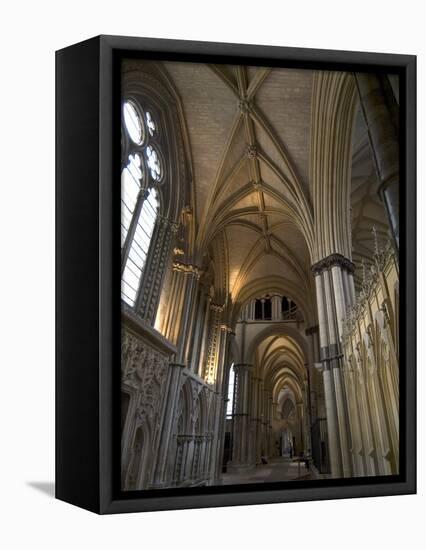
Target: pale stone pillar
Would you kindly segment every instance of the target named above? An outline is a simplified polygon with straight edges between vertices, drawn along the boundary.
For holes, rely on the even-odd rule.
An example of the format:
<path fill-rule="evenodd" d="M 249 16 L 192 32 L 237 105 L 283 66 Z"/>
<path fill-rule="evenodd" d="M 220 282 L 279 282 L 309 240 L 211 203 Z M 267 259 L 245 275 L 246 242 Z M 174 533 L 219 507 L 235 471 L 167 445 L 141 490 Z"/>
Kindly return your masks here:
<path fill-rule="evenodd" d="M 185 365 L 177 363 L 171 363 L 168 370 L 165 391 L 165 397 L 163 401 L 162 422 L 160 430 L 159 449 L 155 466 L 153 473 L 152 483 L 154 487 L 159 487 L 167 485 L 167 481 L 166 477 L 167 473 L 168 460 L 170 460 L 169 451 L 175 417 L 175 410 L 177 402 L 181 375 L 183 369 Z"/>
<path fill-rule="evenodd" d="M 210 314 L 208 336 L 206 351 L 206 355 L 204 363 L 204 367 L 202 375 L 208 384 L 212 385 L 216 385 L 216 379 L 219 366 L 221 338 L 221 321 L 223 309 L 222 305 L 211 303 L 210 306 Z"/>
<path fill-rule="evenodd" d="M 305 444 L 305 435 L 304 416 L 303 403 L 304 402 L 300 401 L 296 403 L 296 404 L 299 421 L 300 427 L 300 434 L 299 432 L 300 442 L 301 447 L 299 450 L 299 456 L 304 452 L 306 451 Z"/>
<path fill-rule="evenodd" d="M 178 226 L 178 225 L 171 220 L 160 216 L 156 223 L 151 241 L 152 253 L 149 254 L 149 259 L 143 271 L 140 287 L 141 290 L 135 305 L 138 315 L 152 325 L 154 324 L 161 290 L 163 286 L 163 282 L 171 252 L 173 242 Z"/>
<path fill-rule="evenodd" d="M 217 393 L 220 398 L 218 404 L 219 412 L 217 420 L 218 424 L 216 448 L 216 464 L 214 477 L 219 483 L 221 476 L 224 448 L 225 429 L 226 417 L 226 411 L 228 399 L 227 390 L 228 392 L 228 377 L 224 374 L 227 370 L 229 374 L 230 362 L 230 350 L 236 334 L 226 325 L 221 325 L 221 342 L 219 362 L 219 370 L 216 382 Z"/>
<path fill-rule="evenodd" d="M 277 295 L 273 295 L 271 299 L 272 307 L 272 320 L 277 321 L 281 320 L 281 297 Z"/>
<path fill-rule="evenodd" d="M 174 320 L 178 327 L 177 345 L 178 349 L 176 357 L 178 362 L 184 362 L 187 366 L 190 357 L 190 353 L 192 349 L 192 330 L 195 312 L 195 300 L 199 278 L 199 272 L 198 268 L 192 265 L 178 262 L 174 262 L 173 266 L 173 270 L 183 273 L 184 279 L 182 287 L 183 300 L 181 310 L 179 311 L 180 315 Z"/>
<path fill-rule="evenodd" d="M 196 310 L 194 317 L 192 328 L 192 337 L 188 339 L 188 355 L 190 359 L 190 368 L 193 373 L 198 374 L 199 359 L 202 342 L 203 326 L 205 314 L 206 300 L 206 295 L 202 287 L 198 289 L 197 296 L 197 300 L 194 305 Z"/>
<path fill-rule="evenodd" d="M 320 271 L 316 273 L 315 278 L 317 300 L 321 351 L 321 355 L 325 402 L 327 421 L 331 474 L 335 477 L 340 477 L 342 474 L 339 434 L 336 405 L 333 385 L 331 376 L 330 365 L 327 360 L 327 355 L 329 344 L 328 328 L 326 308 L 326 301 L 323 288 L 323 278 Z"/>
<path fill-rule="evenodd" d="M 183 306 L 185 277 L 182 271 L 173 270 L 170 297 L 170 304 L 167 310 L 164 323 L 163 334 L 167 339 L 176 344 L 178 339 L 180 323 L 175 320 L 180 319 Z"/>
<path fill-rule="evenodd" d="M 206 300 L 205 310 L 204 317 L 202 324 L 202 338 L 200 350 L 199 355 L 198 365 L 198 369 L 197 373 L 200 377 L 203 376 L 206 357 L 206 352 L 208 340 L 209 328 L 210 310 L 211 298 L 208 293 L 205 298 Z"/>
<path fill-rule="evenodd" d="M 346 298 L 344 288 L 342 271 L 340 267 L 334 264 L 331 269 L 332 279 L 332 283 L 334 291 L 334 296 L 335 300 L 339 340 L 342 340 L 343 331 L 343 327 L 346 317 Z"/>
<path fill-rule="evenodd" d="M 347 400 L 343 385 L 341 364 L 340 364 L 332 369 L 334 380 L 335 393 L 338 416 L 342 463 L 343 473 L 344 477 L 350 477 L 352 473 L 352 462 L 350 454 L 350 440 L 349 438 L 350 428 L 347 411 Z"/>
<path fill-rule="evenodd" d="M 228 471 L 237 471 L 241 468 L 245 469 L 254 465 L 249 463 L 250 447 L 250 405 L 249 401 L 250 393 L 250 381 L 252 364 L 234 364 L 235 378 L 235 397 L 233 421 L 232 458 Z"/>
<path fill-rule="evenodd" d="M 247 304 L 241 308 L 241 313 L 240 315 L 241 321 L 246 321 L 247 319 Z"/>
<path fill-rule="evenodd" d="M 333 477 L 348 477 L 352 476 L 351 440 L 347 398 L 342 372 L 343 358 L 341 341 L 347 308 L 351 303 L 351 285 L 350 278 L 353 272 L 353 265 L 349 260 L 338 254 L 334 254 L 317 263 L 313 268 L 315 279 L 318 309 L 320 340 L 320 354 L 323 367 L 323 376 L 327 418 L 328 434 L 331 468 Z"/>
<path fill-rule="evenodd" d="M 304 428 L 305 440 L 304 438 L 305 451 L 306 453 L 311 452 L 312 447 L 311 442 L 311 417 L 310 394 L 310 389 L 308 381 L 308 377 L 304 382 L 303 387 L 303 393 L 304 411 L 303 409 L 304 417 Z M 307 376 L 309 376 L 309 368 L 307 368 Z"/>

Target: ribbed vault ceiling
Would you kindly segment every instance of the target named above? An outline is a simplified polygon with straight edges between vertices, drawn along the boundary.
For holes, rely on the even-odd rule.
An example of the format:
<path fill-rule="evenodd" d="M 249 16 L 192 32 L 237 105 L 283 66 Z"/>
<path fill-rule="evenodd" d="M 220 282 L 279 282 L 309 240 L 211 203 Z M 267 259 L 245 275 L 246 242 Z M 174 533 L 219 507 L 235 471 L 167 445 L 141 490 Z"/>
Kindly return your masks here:
<path fill-rule="evenodd" d="M 221 255 L 220 261 L 215 257 L 217 265 L 224 265 L 225 292 L 235 301 L 244 288 L 253 281 L 264 281 L 266 291 L 269 277 L 282 277 L 296 285 L 300 291 L 299 297 L 292 296 L 299 303 L 313 295 L 310 271 L 310 254 L 313 244 L 313 216 L 309 175 L 310 169 L 311 112 L 314 71 L 303 70 L 165 62 L 164 66 L 181 100 L 189 140 L 195 193 L 195 212 L 197 227 L 197 240 L 195 248 L 201 254 Z M 358 261 L 371 250 L 371 224 L 377 222 L 378 231 L 385 231 L 383 209 L 376 196 L 377 186 L 362 120 L 358 117 L 354 132 L 352 210 L 354 229 L 354 259 Z"/>

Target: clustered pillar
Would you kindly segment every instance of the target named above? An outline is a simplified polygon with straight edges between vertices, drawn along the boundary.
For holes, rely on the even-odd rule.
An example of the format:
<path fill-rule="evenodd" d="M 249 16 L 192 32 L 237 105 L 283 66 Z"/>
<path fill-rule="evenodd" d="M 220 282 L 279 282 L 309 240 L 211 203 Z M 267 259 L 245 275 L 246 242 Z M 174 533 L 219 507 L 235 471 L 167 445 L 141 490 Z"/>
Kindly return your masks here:
<path fill-rule="evenodd" d="M 348 259 L 339 254 L 333 254 L 322 260 L 313 266 L 317 297 L 320 340 L 320 355 L 322 367 L 328 432 L 331 472 L 333 477 L 350 477 L 352 473 L 350 450 L 351 446 L 345 384 L 343 373 L 343 357 L 341 343 L 344 322 L 347 308 L 353 303 L 355 294 L 353 276 L 354 266 Z"/>
<path fill-rule="evenodd" d="M 235 387 L 234 392 L 235 398 L 233 416 L 232 451 L 232 462 L 228 470 L 230 471 L 248 467 L 253 465 L 250 460 L 250 434 L 251 430 L 250 421 L 250 382 L 252 365 L 246 363 L 234 365 L 235 379 Z"/>

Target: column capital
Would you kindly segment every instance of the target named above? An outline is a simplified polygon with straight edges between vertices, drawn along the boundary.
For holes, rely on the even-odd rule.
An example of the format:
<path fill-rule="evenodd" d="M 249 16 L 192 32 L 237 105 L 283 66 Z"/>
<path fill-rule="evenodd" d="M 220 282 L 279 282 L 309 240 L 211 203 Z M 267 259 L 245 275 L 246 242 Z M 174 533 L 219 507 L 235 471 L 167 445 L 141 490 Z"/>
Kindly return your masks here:
<path fill-rule="evenodd" d="M 224 311 L 224 304 L 220 304 L 212 302 L 210 304 L 210 309 L 214 310 L 212 311 L 220 312 Z"/>
<path fill-rule="evenodd" d="M 227 334 L 231 335 L 235 336 L 235 333 L 232 328 L 225 324 L 222 324 L 220 327 L 220 329 L 224 332 L 229 333 Z"/>
<path fill-rule="evenodd" d="M 166 227 L 170 228 L 173 233 L 177 233 L 180 224 L 164 216 L 158 215 L 158 223 Z"/>
<path fill-rule="evenodd" d="M 325 368 L 323 363 L 321 362 L 316 362 L 315 364 L 314 362 L 312 366 L 318 370 L 319 372 L 323 372 Z"/>
<path fill-rule="evenodd" d="M 175 260 L 172 267 L 174 271 L 178 271 L 187 274 L 195 275 L 198 280 L 202 274 L 202 270 L 198 267 L 192 264 L 186 264 L 182 262 Z"/>
<path fill-rule="evenodd" d="M 314 275 L 318 275 L 325 271 L 330 269 L 335 266 L 337 266 L 353 274 L 355 270 L 355 266 L 353 262 L 344 256 L 338 253 L 334 253 L 317 262 L 310 267 Z"/>

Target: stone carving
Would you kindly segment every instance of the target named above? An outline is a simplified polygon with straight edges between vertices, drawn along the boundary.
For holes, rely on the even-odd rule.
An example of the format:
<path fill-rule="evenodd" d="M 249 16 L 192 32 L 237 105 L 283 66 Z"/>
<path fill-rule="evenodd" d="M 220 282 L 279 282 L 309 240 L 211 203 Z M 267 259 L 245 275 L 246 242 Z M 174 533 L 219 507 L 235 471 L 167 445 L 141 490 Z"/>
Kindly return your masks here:
<path fill-rule="evenodd" d="M 224 308 L 222 305 L 212 303 L 210 304 L 211 314 L 211 321 L 209 334 L 207 348 L 207 358 L 204 376 L 205 380 L 210 384 L 214 383 L 216 375 L 217 356 L 219 351 L 220 329 L 220 325 L 221 315 Z"/>
<path fill-rule="evenodd" d="M 244 114 L 248 114 L 249 113 L 251 109 L 251 105 L 249 100 L 243 98 L 238 101 L 238 105 L 240 112 Z"/>
<path fill-rule="evenodd" d="M 202 272 L 202 270 L 198 267 L 194 265 L 190 264 L 186 264 L 175 260 L 173 263 L 173 270 L 176 271 L 192 274 L 196 276 L 197 280 L 199 280 L 201 276 Z"/>
<path fill-rule="evenodd" d="M 320 274 L 324 271 L 330 269 L 334 266 L 338 266 L 350 273 L 354 273 L 355 267 L 353 263 L 347 258 L 340 254 L 332 254 L 316 263 L 310 268 L 315 275 Z"/>
<path fill-rule="evenodd" d="M 258 152 L 257 148 L 253 145 L 249 145 L 247 148 L 246 153 L 248 158 L 253 160 L 257 158 L 258 156 Z"/>
<path fill-rule="evenodd" d="M 124 351 L 122 351 L 122 358 L 126 358 L 125 362 L 122 361 L 122 383 L 131 386 L 137 390 L 139 406 L 136 411 L 136 419 L 141 422 L 148 418 L 152 419 L 157 416 L 160 400 L 161 388 L 165 380 L 168 364 L 168 360 L 167 356 L 161 353 L 146 342 L 132 335 L 124 329 Z"/>
<path fill-rule="evenodd" d="M 166 218 L 159 216 L 151 243 L 150 252 L 150 261 L 146 264 L 142 279 L 140 296 L 138 301 L 139 305 L 139 315 L 152 324 L 154 320 L 168 258 L 169 258 L 173 235 L 177 230 L 177 224 Z"/>

